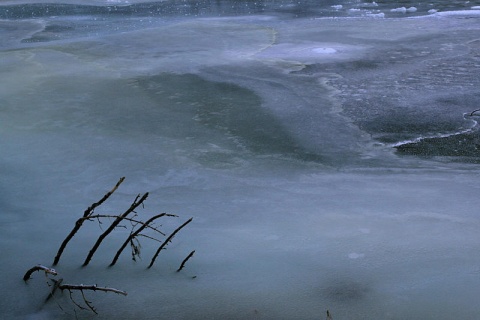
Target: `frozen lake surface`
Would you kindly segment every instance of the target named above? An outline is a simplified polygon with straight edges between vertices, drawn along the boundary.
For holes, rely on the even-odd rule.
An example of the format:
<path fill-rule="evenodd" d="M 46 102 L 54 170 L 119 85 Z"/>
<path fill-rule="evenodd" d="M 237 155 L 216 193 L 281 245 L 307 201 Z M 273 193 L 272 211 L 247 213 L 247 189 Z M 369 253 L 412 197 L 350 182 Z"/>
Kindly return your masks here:
<path fill-rule="evenodd" d="M 95 213 L 122 213 L 140 193 L 151 193 L 137 213 L 142 220 L 164 211 L 180 218 L 162 218 L 159 227 L 169 233 L 190 217 L 194 220 L 174 238 L 151 269 L 145 268 L 158 245 L 149 239 L 142 239 L 142 259 L 134 263 L 127 251 L 113 268 L 106 267 L 129 231 L 119 227 L 106 239 L 88 267 L 81 263 L 105 226 L 89 221 L 72 240 L 56 268 L 67 283 L 105 285 L 129 292 L 127 297 L 99 292 L 85 292 L 99 313 L 95 319 L 324 319 L 329 309 L 334 319 L 452 319 L 473 320 L 480 319 L 480 240 L 479 191 L 480 137 L 477 124 L 480 105 L 480 2 L 438 1 L 424 2 L 294 1 L 179 1 L 145 2 L 109 0 L 82 2 L 1 1 L 0 6 L 0 247 L 2 253 L 0 315 L 6 319 L 59 319 L 92 319 L 93 313 L 74 307 L 65 291 L 44 305 L 49 289 L 41 272 L 26 284 L 21 280 L 26 270 L 39 263 L 50 267 L 59 245 L 88 206 L 101 198 L 124 175 L 127 180 Z M 175 270 L 191 250 L 197 250 L 180 273 Z"/>

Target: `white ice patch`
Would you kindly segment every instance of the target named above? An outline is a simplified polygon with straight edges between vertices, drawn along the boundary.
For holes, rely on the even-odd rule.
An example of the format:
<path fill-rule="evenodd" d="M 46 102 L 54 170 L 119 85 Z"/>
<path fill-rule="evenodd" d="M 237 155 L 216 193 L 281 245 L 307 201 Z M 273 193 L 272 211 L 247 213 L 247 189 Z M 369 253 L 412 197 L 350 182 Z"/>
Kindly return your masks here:
<path fill-rule="evenodd" d="M 359 48 L 355 46 L 338 43 L 325 43 L 306 42 L 302 43 L 282 43 L 274 45 L 259 53 L 255 57 L 268 60 L 279 60 L 296 61 L 302 63 L 309 63 L 317 60 L 332 59 L 344 59 L 349 57 L 353 54 L 358 55 Z"/>
<path fill-rule="evenodd" d="M 339 10 L 343 8 L 343 5 L 334 5 L 330 7 L 334 8 L 335 10 Z"/>
<path fill-rule="evenodd" d="M 366 255 L 362 253 L 349 253 L 348 256 L 351 259 L 357 259 L 362 258 Z"/>
<path fill-rule="evenodd" d="M 480 10 L 461 10 L 457 11 L 452 11 L 438 12 L 434 15 L 439 16 L 475 16 L 480 15 Z"/>
<path fill-rule="evenodd" d="M 386 15 L 382 12 L 378 13 L 367 13 L 366 16 L 369 17 L 380 18 L 384 18 L 385 16 Z"/>

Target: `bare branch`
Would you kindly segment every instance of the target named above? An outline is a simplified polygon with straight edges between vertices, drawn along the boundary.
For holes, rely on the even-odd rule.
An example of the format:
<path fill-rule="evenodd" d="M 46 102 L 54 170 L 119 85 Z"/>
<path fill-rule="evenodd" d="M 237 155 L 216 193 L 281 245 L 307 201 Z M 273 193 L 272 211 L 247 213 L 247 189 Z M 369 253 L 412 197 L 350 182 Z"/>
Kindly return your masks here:
<path fill-rule="evenodd" d="M 117 289 L 109 287 L 99 287 L 96 285 L 87 285 L 79 284 L 81 285 L 64 284 L 60 284 L 58 289 L 65 290 L 81 290 L 79 291 L 86 290 L 96 291 L 111 292 L 127 296 L 127 292 Z"/>
<path fill-rule="evenodd" d="M 193 220 L 193 218 L 191 218 L 188 220 L 175 230 L 162 244 L 158 249 L 152 259 L 148 267 L 149 268 L 151 268 L 160 252 L 173 238 L 180 230 Z"/>
<path fill-rule="evenodd" d="M 187 261 L 194 255 L 195 251 L 194 249 L 182 262 L 180 266 L 177 270 L 177 272 L 181 271 L 184 267 Z"/>
<path fill-rule="evenodd" d="M 79 219 L 86 220 L 96 219 L 105 218 L 117 218 L 120 216 L 118 215 L 113 215 L 111 214 L 107 215 L 103 215 L 99 214 L 101 215 L 94 215 L 90 217 L 86 218 L 81 218 Z M 123 220 L 138 224 L 144 225 L 148 223 L 132 218 L 128 217 L 124 217 Z M 164 233 L 158 229 L 150 225 L 147 225 L 144 227 L 159 233 L 165 237 L 165 233 Z M 178 217 L 177 215 L 171 214 L 165 214 L 165 216 L 174 217 Z"/>
<path fill-rule="evenodd" d="M 52 289 L 50 293 L 47 297 L 45 301 L 46 302 L 51 298 L 53 298 L 56 291 L 59 287 L 63 281 L 63 278 L 62 278 L 58 280 L 53 279 L 49 279 L 53 282 L 53 286 Z M 61 305 L 57 303 L 59 306 Z"/>
<path fill-rule="evenodd" d="M 117 189 L 123 181 L 124 181 L 125 177 L 121 177 L 117 183 L 113 188 L 113 189 L 106 193 L 103 198 L 98 201 L 99 202 L 94 203 L 88 208 L 84 211 L 83 218 L 77 220 L 74 227 L 64 240 L 61 245 L 54 259 L 53 266 L 57 265 L 64 250 L 68 243 L 78 231 L 81 227 L 85 219 L 93 214 L 95 208 L 99 206 L 109 198 Z"/>
<path fill-rule="evenodd" d="M 73 292 L 72 290 L 68 290 L 69 292 L 69 297 L 73 304 L 79 308 L 81 310 L 88 310 L 88 309 L 84 307 L 77 302 L 76 301 L 73 296 Z M 96 314 L 97 314 L 94 308 L 87 304 L 87 305 L 90 309 L 91 310 Z M 84 299 L 85 300 L 86 300 L 84 296 L 83 292 L 82 290 L 82 295 Z M 75 312 L 75 309 L 74 310 Z"/>
<path fill-rule="evenodd" d="M 105 194 L 104 197 L 97 202 L 92 204 L 90 207 L 85 210 L 83 217 L 86 217 L 92 215 L 96 207 L 100 206 L 103 202 L 104 202 L 117 190 L 120 185 L 125 179 L 125 177 L 121 177 L 117 183 L 113 188 L 113 189 Z"/>
<path fill-rule="evenodd" d="M 83 290 L 80 290 L 82 297 L 84 301 L 84 302 L 87 306 L 93 313 L 98 314 L 96 310 L 93 306 L 92 304 L 91 306 L 91 302 L 86 299 L 85 295 Z M 70 290 L 69 290 L 70 292 L 72 291 Z"/>
<path fill-rule="evenodd" d="M 142 204 L 144 200 L 148 197 L 148 193 L 147 191 L 138 201 L 139 195 L 136 198 L 129 208 L 123 214 L 118 216 L 105 232 L 101 234 L 94 245 L 90 251 L 83 264 L 83 266 L 89 265 L 88 264 L 96 251 L 105 237 L 109 235 L 122 220 L 129 214 L 135 210 L 138 206 Z"/>
<path fill-rule="evenodd" d="M 45 272 L 45 275 L 51 274 L 53 275 L 57 275 L 57 273 L 55 269 L 46 267 L 42 265 L 39 264 L 39 265 L 33 267 L 26 272 L 23 278 L 24 281 L 28 281 L 30 278 L 33 272 L 39 271 L 41 270 Z"/>
<path fill-rule="evenodd" d="M 144 230 L 145 228 L 150 227 L 150 224 L 155 220 L 159 218 L 167 215 L 168 216 L 173 216 L 175 215 L 170 215 L 166 213 L 161 213 L 150 218 L 150 219 L 143 223 L 144 222 L 138 222 L 143 224 L 135 231 L 136 232 L 131 233 L 127 239 L 125 241 L 117 252 L 110 265 L 111 266 L 115 265 L 119 257 L 125 248 L 136 236 L 140 234 L 140 232 Z"/>

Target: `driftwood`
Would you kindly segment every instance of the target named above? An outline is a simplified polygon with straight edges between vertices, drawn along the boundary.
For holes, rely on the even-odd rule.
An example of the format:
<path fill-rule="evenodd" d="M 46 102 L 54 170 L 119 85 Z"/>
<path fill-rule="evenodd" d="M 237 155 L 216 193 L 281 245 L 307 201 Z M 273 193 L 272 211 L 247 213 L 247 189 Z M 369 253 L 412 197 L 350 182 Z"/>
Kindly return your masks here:
<path fill-rule="evenodd" d="M 157 257 L 161 251 L 161 250 L 165 248 L 165 247 L 173 238 L 180 230 L 193 220 L 193 218 L 191 218 L 188 220 L 176 229 L 162 244 L 158 249 L 152 258 L 148 268 L 151 268 L 153 265 Z"/>

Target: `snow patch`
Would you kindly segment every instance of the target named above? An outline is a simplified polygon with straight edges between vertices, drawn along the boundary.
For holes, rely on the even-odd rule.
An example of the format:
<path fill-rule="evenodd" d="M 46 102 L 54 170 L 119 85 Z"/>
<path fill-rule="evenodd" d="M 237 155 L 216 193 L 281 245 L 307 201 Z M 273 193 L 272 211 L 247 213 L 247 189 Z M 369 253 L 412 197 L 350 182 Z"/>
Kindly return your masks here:
<path fill-rule="evenodd" d="M 407 8 L 405 7 L 402 7 L 398 8 L 392 9 L 389 11 L 393 12 L 408 13 L 406 12 L 410 13 L 418 11 L 416 7 L 411 7 Z"/>
<path fill-rule="evenodd" d="M 369 17 L 380 18 L 384 18 L 385 16 L 386 15 L 382 12 L 378 13 L 367 13 L 366 16 Z"/>

